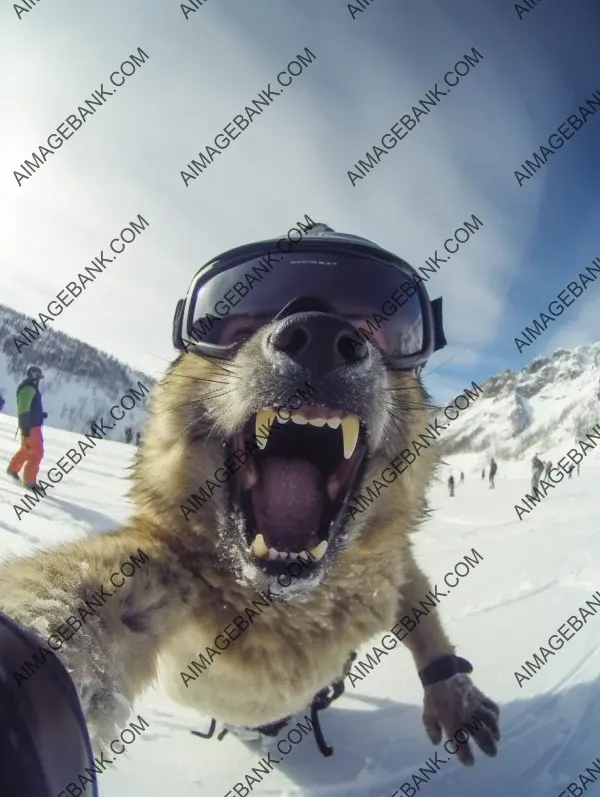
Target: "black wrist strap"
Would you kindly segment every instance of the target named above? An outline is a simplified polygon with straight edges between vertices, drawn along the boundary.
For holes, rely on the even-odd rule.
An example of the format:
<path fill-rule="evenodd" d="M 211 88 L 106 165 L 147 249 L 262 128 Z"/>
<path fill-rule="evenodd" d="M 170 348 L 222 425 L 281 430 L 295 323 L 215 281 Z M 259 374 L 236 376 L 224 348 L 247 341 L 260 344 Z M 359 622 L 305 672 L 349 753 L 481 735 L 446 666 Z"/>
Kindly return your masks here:
<path fill-rule="evenodd" d="M 418 673 L 422 684 L 425 687 L 441 681 L 446 680 L 455 675 L 461 673 L 470 674 L 473 670 L 471 663 L 465 659 L 451 654 L 449 654 L 434 661 L 423 669 Z"/>

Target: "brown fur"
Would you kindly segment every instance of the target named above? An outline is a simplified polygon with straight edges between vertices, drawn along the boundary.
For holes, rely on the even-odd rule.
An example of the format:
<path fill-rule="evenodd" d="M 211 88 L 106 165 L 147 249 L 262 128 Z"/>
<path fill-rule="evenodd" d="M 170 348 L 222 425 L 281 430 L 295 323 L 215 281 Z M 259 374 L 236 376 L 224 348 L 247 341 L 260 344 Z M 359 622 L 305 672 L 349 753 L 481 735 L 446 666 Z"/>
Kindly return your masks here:
<path fill-rule="evenodd" d="M 180 356 L 152 394 L 149 419 L 133 470 L 134 518 L 116 533 L 95 536 L 21 559 L 12 559 L 0 568 L 0 608 L 45 638 L 97 588 L 140 548 L 151 558 L 59 652 L 76 682 L 96 744 L 111 737 L 122 716 L 113 692 L 121 692 L 130 703 L 157 678 L 171 698 L 226 723 L 256 727 L 304 709 L 316 692 L 340 676 L 349 653 L 392 627 L 403 613 L 425 596 L 430 586 L 413 557 L 410 536 L 422 517 L 427 488 L 436 464 L 434 448 L 427 449 L 351 526 L 346 546 L 329 566 L 321 584 L 303 597 L 273 604 L 194 681 L 185 686 L 180 674 L 257 596 L 256 589 L 245 581 L 227 553 L 228 530 L 218 531 L 217 513 L 224 511 L 220 494 L 186 521 L 179 506 L 221 465 L 225 455 L 221 445 L 258 407 L 270 405 L 256 371 L 257 356 L 252 340 L 231 363 L 212 362 L 190 353 Z M 426 428 L 431 415 L 425 391 L 416 375 L 379 370 L 379 413 L 374 415 L 371 463 L 362 484 L 369 484 L 408 443 Z M 438 613 L 433 612 L 405 639 L 418 669 L 454 649 L 441 626 Z M 455 720 L 444 717 L 449 680 L 440 701 L 439 720 L 448 733 Z M 435 705 L 436 687 L 428 692 Z M 381 395 L 390 396 L 383 408 Z"/>

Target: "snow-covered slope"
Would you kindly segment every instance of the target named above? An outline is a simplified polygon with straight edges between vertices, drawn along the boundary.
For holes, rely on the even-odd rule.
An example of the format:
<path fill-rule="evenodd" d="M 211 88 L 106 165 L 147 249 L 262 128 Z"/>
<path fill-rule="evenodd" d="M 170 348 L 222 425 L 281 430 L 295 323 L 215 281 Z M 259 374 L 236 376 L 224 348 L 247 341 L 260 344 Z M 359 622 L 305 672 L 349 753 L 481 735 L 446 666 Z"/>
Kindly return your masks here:
<path fill-rule="evenodd" d="M 507 370 L 496 376 L 491 377 L 481 384 L 484 394 L 454 421 L 444 435 L 441 449 L 446 457 L 459 452 L 480 452 L 480 460 L 484 461 L 492 456 L 498 459 L 515 459 L 523 457 L 527 452 L 538 450 L 542 452 L 554 447 L 570 448 L 577 439 L 582 438 L 600 419 L 598 415 L 598 401 L 600 397 L 600 343 L 591 343 L 570 350 L 558 349 L 551 357 L 536 357 L 519 372 Z"/>
<path fill-rule="evenodd" d="M 312 736 L 305 737 L 249 794 L 288 797 L 385 797 L 413 793 L 398 791 L 438 750 L 440 769 L 417 792 L 432 797 L 556 797 L 600 756 L 597 733 L 600 710 L 600 611 L 553 656 L 542 670 L 519 686 L 514 674 L 600 588 L 596 490 L 600 474 L 600 454 L 594 449 L 582 464 L 580 476 L 563 482 L 520 523 L 513 508 L 529 484 L 529 466 L 506 462 L 499 471 L 496 491 L 469 475 L 476 455 L 451 457 L 452 466 L 468 474 L 452 499 L 441 484 L 432 490 L 433 517 L 415 538 L 418 559 L 433 583 L 443 587 L 444 576 L 475 549 L 481 559 L 441 601 L 438 610 L 459 652 L 473 663 L 476 684 L 501 704 L 503 737 L 498 758 L 491 760 L 477 753 L 474 768 L 463 768 L 441 748 L 432 748 L 421 724 L 421 689 L 409 652 L 400 646 L 388 654 L 370 674 L 352 687 L 320 717 L 326 739 L 336 750 L 327 760 L 319 754 Z M 207 731 L 209 720 L 171 702 L 159 689 L 150 690 L 137 702 L 131 719 L 141 715 L 148 726 L 98 778 L 101 797 L 165 797 L 234 797 L 233 787 L 258 765 L 262 752 L 247 748 L 234 738 L 204 740 L 190 734 L 190 728 Z M 18 521 L 12 506 L 23 492 L 9 480 L 0 484 L 0 552 L 21 555 L 66 539 L 110 530 L 125 521 L 131 509 L 124 497 L 127 485 L 125 472 L 133 454 L 131 446 L 103 441 L 29 514 Z M 46 429 L 47 458 L 54 460 L 75 442 L 73 433 Z M 12 420 L 0 414 L 0 456 L 6 462 L 14 449 Z M 358 654 L 363 661 L 377 637 Z"/>
<path fill-rule="evenodd" d="M 113 357 L 81 341 L 49 327 L 42 331 L 34 330 L 32 319 L 4 305 L 0 305 L 0 390 L 6 402 L 2 412 L 16 416 L 15 388 L 24 379 L 27 366 L 38 365 L 44 370 L 45 378 L 41 384 L 44 410 L 49 414 L 48 422 L 54 427 L 84 433 L 89 431 L 90 423 L 103 417 L 107 418 L 109 409 L 133 388 L 140 392 L 145 392 L 138 385 L 139 381 L 151 391 L 156 381 L 140 371 L 135 371 Z M 140 404 L 127 413 L 126 419 L 107 435 L 110 439 L 123 440 L 125 426 L 132 426 L 134 433 L 141 430 L 146 417 L 144 406 Z M 25 326 L 36 334 L 32 338 L 22 332 Z M 13 420 L 13 434 L 17 427 L 16 417 Z M 28 344 L 15 344 L 15 338 Z"/>

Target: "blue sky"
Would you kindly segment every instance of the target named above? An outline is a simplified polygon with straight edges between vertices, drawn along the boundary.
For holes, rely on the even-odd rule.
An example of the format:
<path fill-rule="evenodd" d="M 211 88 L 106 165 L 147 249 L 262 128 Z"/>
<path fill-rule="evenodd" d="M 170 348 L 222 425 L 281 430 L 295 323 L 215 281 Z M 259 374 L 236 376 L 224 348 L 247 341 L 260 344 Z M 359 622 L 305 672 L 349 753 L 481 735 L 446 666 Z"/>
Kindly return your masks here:
<path fill-rule="evenodd" d="M 430 387 L 439 400 L 506 368 L 519 369 L 534 356 L 600 339 L 600 284 L 594 284 L 535 342 L 520 355 L 513 339 L 600 251 L 600 110 L 521 188 L 513 173 L 600 85 L 598 42 L 600 8 L 591 0 L 574 3 L 546 0 L 519 18 L 514 4 L 500 0 L 419 1 L 377 0 L 353 19 L 347 4 L 333 0 L 227 0 L 209 0 L 186 20 L 179 3 L 162 0 L 106 0 L 96 5 L 64 0 L 60 3 L 41 2 L 19 18 L 9 2 L 0 9 L 2 83 L 0 97 L 3 116 L 0 180 L 3 244 L 0 256 L 0 300 L 33 317 L 139 212 L 151 225 L 52 325 L 159 377 L 174 354 L 170 341 L 173 309 L 198 267 L 225 248 L 285 231 L 306 214 L 339 230 L 369 237 L 419 267 L 474 212 L 485 225 L 427 284 L 432 297 L 443 295 L 448 347 L 430 360 Z M 317 59 L 186 189 L 179 171 L 307 46 Z M 21 164 L 139 46 L 150 58 L 21 188 L 12 174 Z M 354 188 L 346 173 L 406 113 L 474 46 L 484 59 Z"/>

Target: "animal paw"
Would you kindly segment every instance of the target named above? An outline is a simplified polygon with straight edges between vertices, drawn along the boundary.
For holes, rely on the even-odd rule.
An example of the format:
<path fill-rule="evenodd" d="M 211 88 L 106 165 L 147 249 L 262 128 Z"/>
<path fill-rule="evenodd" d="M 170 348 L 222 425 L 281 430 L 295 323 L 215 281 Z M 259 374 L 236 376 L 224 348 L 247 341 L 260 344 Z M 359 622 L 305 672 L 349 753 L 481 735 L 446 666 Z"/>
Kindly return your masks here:
<path fill-rule="evenodd" d="M 461 743 L 454 735 L 463 728 L 486 755 L 493 757 L 497 755 L 500 733 L 498 720 L 500 712 L 499 707 L 479 690 L 466 674 L 457 674 L 448 679 L 425 687 L 423 722 L 427 733 L 433 745 L 438 745 L 442 738 L 442 730 L 450 739 L 454 739 L 458 748 L 455 753 L 460 762 L 468 767 L 476 762 L 468 742 Z M 471 730 L 476 725 L 478 730 Z"/>
<path fill-rule="evenodd" d="M 97 651 L 87 651 L 82 645 L 77 651 L 69 649 L 61 651 L 63 661 L 75 685 L 90 734 L 92 744 L 95 750 L 105 746 L 116 738 L 126 724 L 131 712 L 131 705 L 121 692 L 121 679 L 115 662 L 110 663 L 108 656 L 99 655 Z"/>
<path fill-rule="evenodd" d="M 124 729 L 131 714 L 131 706 L 128 700 L 120 693 L 116 691 L 109 692 L 102 690 L 94 693 L 89 700 L 86 715 L 88 726 L 93 747 L 97 750 L 108 747 L 109 743 L 117 739 L 120 732 Z"/>

